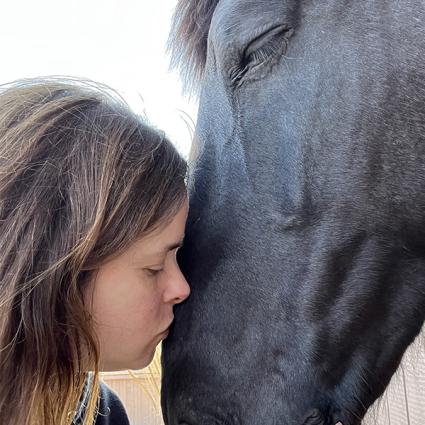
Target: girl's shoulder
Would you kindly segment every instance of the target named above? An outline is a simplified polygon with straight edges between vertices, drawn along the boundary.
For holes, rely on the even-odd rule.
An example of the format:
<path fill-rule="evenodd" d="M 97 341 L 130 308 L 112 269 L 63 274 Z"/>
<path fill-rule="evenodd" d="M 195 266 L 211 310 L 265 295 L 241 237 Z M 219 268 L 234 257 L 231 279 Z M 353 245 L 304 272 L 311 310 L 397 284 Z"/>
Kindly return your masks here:
<path fill-rule="evenodd" d="M 101 381 L 100 384 L 100 391 L 99 412 L 96 419 L 95 425 L 130 425 L 130 423 L 123 404 L 116 393 L 109 387 L 105 383 Z"/>

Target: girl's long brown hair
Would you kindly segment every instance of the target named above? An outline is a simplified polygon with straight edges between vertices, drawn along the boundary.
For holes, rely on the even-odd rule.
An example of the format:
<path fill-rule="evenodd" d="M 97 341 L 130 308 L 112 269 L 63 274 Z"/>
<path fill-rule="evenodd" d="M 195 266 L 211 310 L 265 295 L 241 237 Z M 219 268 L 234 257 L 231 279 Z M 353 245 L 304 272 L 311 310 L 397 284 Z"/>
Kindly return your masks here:
<path fill-rule="evenodd" d="M 84 424 L 93 424 L 98 396 L 98 345 L 83 300 L 84 283 L 102 262 L 118 254 L 136 239 L 170 218 L 177 212 L 185 197 L 186 164 L 168 140 L 131 111 L 122 99 L 111 91 L 94 83 L 55 79 L 20 81 L 0 88 L 0 424 L 5 425 L 46 425 L 71 424 L 83 390 L 87 370 L 94 370 L 94 382 Z"/>

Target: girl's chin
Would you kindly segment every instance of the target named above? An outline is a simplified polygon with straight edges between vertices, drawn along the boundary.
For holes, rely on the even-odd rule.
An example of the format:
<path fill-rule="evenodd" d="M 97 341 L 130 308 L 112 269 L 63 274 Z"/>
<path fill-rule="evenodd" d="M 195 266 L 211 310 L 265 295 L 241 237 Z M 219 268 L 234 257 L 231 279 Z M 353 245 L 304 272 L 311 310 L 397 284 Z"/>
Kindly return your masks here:
<path fill-rule="evenodd" d="M 149 353 L 145 353 L 145 355 L 140 359 L 139 360 L 134 362 L 132 366 L 127 367 L 126 369 L 135 370 L 137 370 L 145 368 L 149 366 L 153 359 L 155 354 L 156 346 L 154 346 L 150 351 Z"/>
<path fill-rule="evenodd" d="M 150 364 L 154 356 L 155 352 L 154 350 L 152 354 L 146 355 L 142 358 L 131 362 L 124 362 L 120 363 L 116 362 L 107 364 L 100 364 L 99 370 L 102 372 L 114 372 L 130 370 L 137 370 L 142 369 L 146 367 Z"/>

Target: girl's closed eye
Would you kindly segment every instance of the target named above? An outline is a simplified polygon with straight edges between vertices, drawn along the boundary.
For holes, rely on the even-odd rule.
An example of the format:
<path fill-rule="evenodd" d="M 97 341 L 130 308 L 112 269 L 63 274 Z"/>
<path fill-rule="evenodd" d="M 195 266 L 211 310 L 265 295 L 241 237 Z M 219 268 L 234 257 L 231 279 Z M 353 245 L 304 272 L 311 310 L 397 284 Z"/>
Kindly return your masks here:
<path fill-rule="evenodd" d="M 152 268 L 147 268 L 146 270 L 149 275 L 151 276 L 155 276 L 159 274 L 163 269 L 164 268 L 156 268 L 158 269 Z"/>

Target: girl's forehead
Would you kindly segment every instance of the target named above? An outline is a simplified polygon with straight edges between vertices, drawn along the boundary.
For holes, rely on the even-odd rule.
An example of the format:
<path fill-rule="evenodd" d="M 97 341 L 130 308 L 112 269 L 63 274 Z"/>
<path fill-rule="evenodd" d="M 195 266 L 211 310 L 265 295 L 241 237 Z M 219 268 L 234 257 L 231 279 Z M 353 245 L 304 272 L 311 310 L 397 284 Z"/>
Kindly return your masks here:
<path fill-rule="evenodd" d="M 169 221 L 160 226 L 152 232 L 134 242 L 129 248 L 129 253 L 138 257 L 148 255 L 164 255 L 170 251 L 180 247 L 183 243 L 185 226 L 188 208 L 187 205 L 183 205 L 176 215 Z"/>

